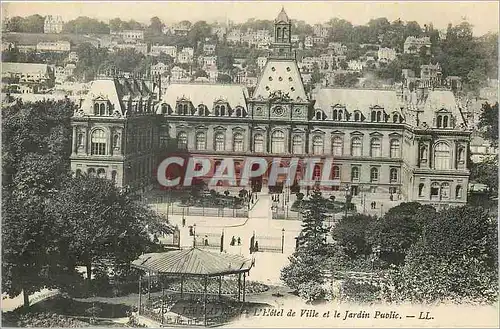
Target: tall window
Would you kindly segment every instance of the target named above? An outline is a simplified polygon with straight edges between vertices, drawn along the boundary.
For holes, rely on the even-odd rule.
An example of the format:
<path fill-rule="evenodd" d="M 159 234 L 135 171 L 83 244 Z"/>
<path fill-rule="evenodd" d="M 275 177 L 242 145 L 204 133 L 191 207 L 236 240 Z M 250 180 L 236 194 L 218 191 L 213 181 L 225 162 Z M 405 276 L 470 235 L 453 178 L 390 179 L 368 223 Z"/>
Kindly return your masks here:
<path fill-rule="evenodd" d="M 395 168 L 391 168 L 390 171 L 390 182 L 397 182 L 398 180 L 398 170 Z"/>
<path fill-rule="evenodd" d="M 318 155 L 324 154 L 323 153 L 323 137 L 321 136 L 315 136 L 313 139 L 313 154 Z"/>
<path fill-rule="evenodd" d="M 116 170 L 113 170 L 111 174 L 111 178 L 113 182 L 116 182 L 117 172 Z"/>
<path fill-rule="evenodd" d="M 186 132 L 179 132 L 177 136 L 178 148 L 181 149 L 186 149 L 187 147 L 188 141 L 188 137 Z"/>
<path fill-rule="evenodd" d="M 455 194 L 455 198 L 458 199 L 462 199 L 463 189 L 460 185 L 457 185 L 456 187 Z"/>
<path fill-rule="evenodd" d="M 431 184 L 431 200 L 439 200 L 439 197 L 440 187 L 439 183 L 435 182 Z"/>
<path fill-rule="evenodd" d="M 338 137 L 334 137 L 332 141 L 332 154 L 336 156 L 342 156 L 343 152 L 343 142 L 342 138 Z"/>
<path fill-rule="evenodd" d="M 98 102 L 94 103 L 94 115 L 97 116 L 105 116 L 106 114 L 106 104 L 101 102 L 97 103 Z"/>
<path fill-rule="evenodd" d="M 88 175 L 91 177 L 95 177 L 96 173 L 94 168 L 89 168 L 87 171 Z"/>
<path fill-rule="evenodd" d="M 116 133 L 113 137 L 113 148 L 115 149 L 119 149 L 120 146 L 119 141 L 119 135 L 117 134 Z"/>
<path fill-rule="evenodd" d="M 362 154 L 362 141 L 360 137 L 353 137 L 351 143 L 351 155 L 354 156 L 361 156 Z"/>
<path fill-rule="evenodd" d="M 420 158 L 421 162 L 427 162 L 428 154 L 427 148 L 426 146 L 422 146 L 420 149 Z"/>
<path fill-rule="evenodd" d="M 243 134 L 237 133 L 233 135 L 233 151 L 236 152 L 243 152 L 244 150 Z"/>
<path fill-rule="evenodd" d="M 441 142 L 437 144 L 436 144 L 434 152 L 434 161 L 435 169 L 449 169 L 450 167 L 450 151 L 449 147 L 446 143 L 442 142 Z"/>
<path fill-rule="evenodd" d="M 335 179 L 340 179 L 340 170 L 339 166 L 333 166 L 332 171 L 332 178 Z"/>
<path fill-rule="evenodd" d="M 301 136 L 297 135 L 296 134 L 293 138 L 292 143 L 292 153 L 295 154 L 300 154 L 304 153 L 303 150 L 303 140 Z"/>
<path fill-rule="evenodd" d="M 379 178 L 379 169 L 375 167 L 373 167 L 372 169 L 371 167 L 370 174 L 370 178 L 371 182 L 377 182 Z"/>
<path fill-rule="evenodd" d="M 224 133 L 220 132 L 215 135 L 215 150 L 218 151 L 224 151 L 225 149 L 225 138 Z"/>
<path fill-rule="evenodd" d="M 361 121 L 361 113 L 358 111 L 357 110 L 354 114 L 354 121 Z"/>
<path fill-rule="evenodd" d="M 283 132 L 279 130 L 277 130 L 272 134 L 271 141 L 271 152 L 274 153 L 284 153 L 285 151 L 285 136 Z"/>
<path fill-rule="evenodd" d="M 381 155 L 381 140 L 378 138 L 374 138 L 371 140 L 370 147 L 370 153 L 371 157 L 380 157 Z"/>
<path fill-rule="evenodd" d="M 196 135 L 196 149 L 199 150 L 206 150 L 206 136 L 205 132 L 198 132 Z"/>
<path fill-rule="evenodd" d="M 397 139 L 392 139 L 390 142 L 390 157 L 393 158 L 399 158 L 400 156 L 400 141 Z"/>
<path fill-rule="evenodd" d="M 418 189 L 418 195 L 419 197 L 423 197 L 424 195 L 425 184 L 424 183 L 420 183 Z"/>
<path fill-rule="evenodd" d="M 92 132 L 91 139 L 91 154 L 94 155 L 106 155 L 106 135 L 103 129 L 97 129 Z"/>
<path fill-rule="evenodd" d="M 359 167 L 352 167 L 351 170 L 351 180 L 354 181 L 359 181 L 360 174 L 360 170 Z"/>
<path fill-rule="evenodd" d="M 256 134 L 254 137 L 254 144 L 253 151 L 256 152 L 264 152 L 264 138 L 262 134 Z"/>
<path fill-rule="evenodd" d="M 459 148 L 457 154 L 457 159 L 459 164 L 464 162 L 465 158 L 465 152 L 464 148 Z"/>

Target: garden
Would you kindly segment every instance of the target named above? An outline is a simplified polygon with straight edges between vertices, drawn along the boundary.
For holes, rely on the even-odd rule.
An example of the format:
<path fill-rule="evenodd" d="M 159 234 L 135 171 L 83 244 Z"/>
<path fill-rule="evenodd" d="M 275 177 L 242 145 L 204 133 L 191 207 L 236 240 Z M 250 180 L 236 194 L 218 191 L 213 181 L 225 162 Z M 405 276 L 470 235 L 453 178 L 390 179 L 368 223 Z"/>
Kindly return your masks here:
<path fill-rule="evenodd" d="M 337 213 L 345 211 L 345 202 L 337 201 L 333 195 L 327 198 L 321 196 L 320 202 L 322 207 L 326 213 Z M 305 199 L 304 193 L 296 193 L 297 199 L 290 208 L 291 211 L 299 212 L 307 208 L 310 203 L 311 199 Z M 355 211 L 355 204 L 349 203 L 348 211 Z"/>

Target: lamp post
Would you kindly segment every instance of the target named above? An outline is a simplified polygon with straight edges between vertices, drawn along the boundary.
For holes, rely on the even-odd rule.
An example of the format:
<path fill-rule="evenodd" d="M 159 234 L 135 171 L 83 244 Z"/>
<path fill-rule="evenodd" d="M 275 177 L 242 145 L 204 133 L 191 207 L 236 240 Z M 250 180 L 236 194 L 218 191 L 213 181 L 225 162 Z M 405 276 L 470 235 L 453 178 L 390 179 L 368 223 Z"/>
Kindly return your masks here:
<path fill-rule="evenodd" d="M 196 247 L 196 223 L 194 223 L 193 226 L 193 247 Z"/>

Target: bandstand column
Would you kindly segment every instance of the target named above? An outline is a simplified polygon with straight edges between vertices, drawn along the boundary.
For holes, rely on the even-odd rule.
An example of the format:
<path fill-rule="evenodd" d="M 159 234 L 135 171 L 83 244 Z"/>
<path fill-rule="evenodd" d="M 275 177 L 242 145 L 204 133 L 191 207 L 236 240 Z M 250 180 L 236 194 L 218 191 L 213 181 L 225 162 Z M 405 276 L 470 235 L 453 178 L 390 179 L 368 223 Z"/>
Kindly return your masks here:
<path fill-rule="evenodd" d="M 242 301 L 245 302 L 246 290 L 246 273 L 247 272 L 243 273 L 243 290 Z"/>

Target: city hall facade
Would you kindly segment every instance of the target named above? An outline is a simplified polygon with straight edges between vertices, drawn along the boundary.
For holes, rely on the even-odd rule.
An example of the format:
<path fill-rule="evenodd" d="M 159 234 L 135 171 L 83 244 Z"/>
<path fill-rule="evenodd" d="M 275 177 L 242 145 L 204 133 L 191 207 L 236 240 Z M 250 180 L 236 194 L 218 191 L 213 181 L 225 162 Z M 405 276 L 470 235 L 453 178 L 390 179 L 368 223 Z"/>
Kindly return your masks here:
<path fill-rule="evenodd" d="M 334 158 L 330 177 L 341 184 L 331 187 L 331 193 L 343 195 L 347 188 L 354 197 L 364 193 L 434 204 L 462 204 L 466 202 L 469 173 L 467 162 L 470 131 L 453 92 L 434 83 L 404 83 L 396 90 L 343 89 L 323 88 L 310 95 L 306 93 L 292 49 L 291 36 L 291 21 L 283 10 L 275 20 L 273 51 L 269 57 L 254 92 L 250 95 L 245 87 L 232 84 L 170 84 L 162 96 L 152 91 L 162 89 L 137 80 L 118 78 L 96 80 L 72 119 L 73 135 L 72 169 L 77 173 L 84 172 L 115 180 L 118 185 L 135 187 L 150 185 L 156 181 L 155 169 L 160 161 L 174 152 L 207 156 L 214 164 L 213 171 L 223 158 L 231 157 L 241 164 L 247 157 L 283 158 L 284 166 L 289 158 Z M 251 183 L 255 190 L 267 186 L 265 177 Z M 319 163 L 313 174 L 315 179 L 322 170 Z M 298 181 L 306 168 L 298 168 Z"/>

